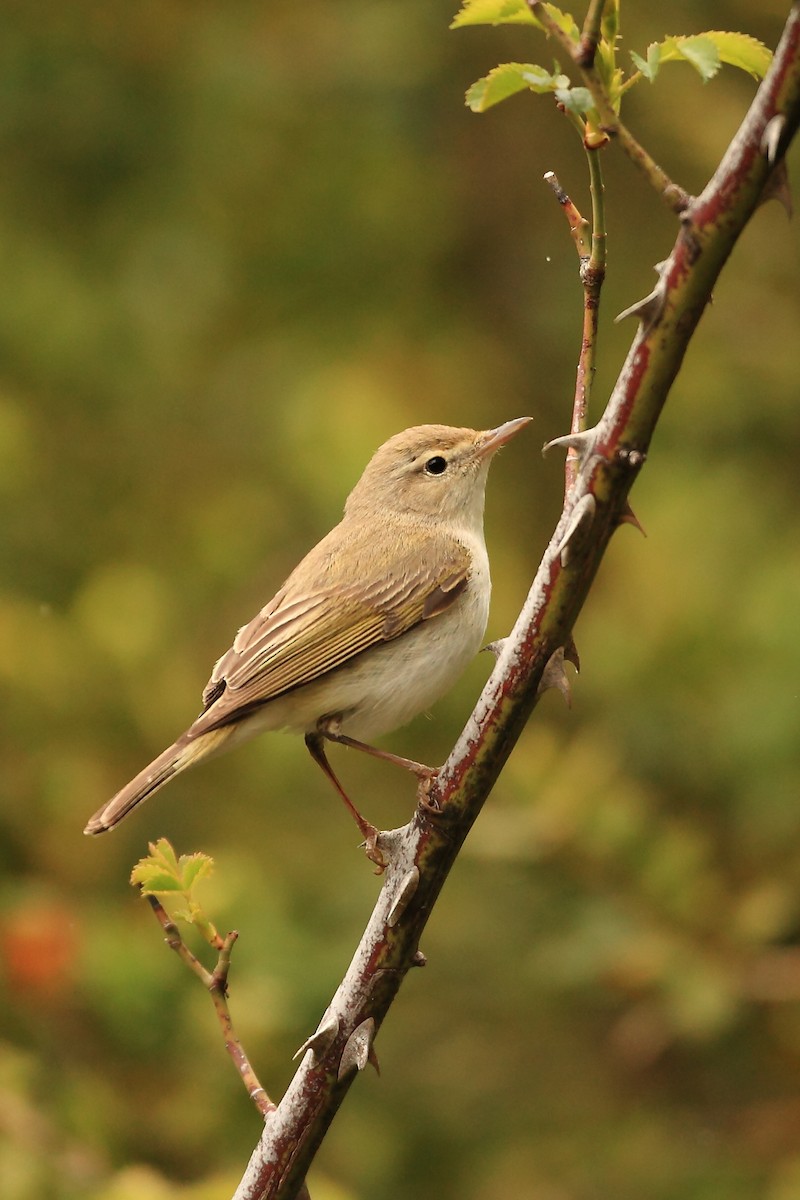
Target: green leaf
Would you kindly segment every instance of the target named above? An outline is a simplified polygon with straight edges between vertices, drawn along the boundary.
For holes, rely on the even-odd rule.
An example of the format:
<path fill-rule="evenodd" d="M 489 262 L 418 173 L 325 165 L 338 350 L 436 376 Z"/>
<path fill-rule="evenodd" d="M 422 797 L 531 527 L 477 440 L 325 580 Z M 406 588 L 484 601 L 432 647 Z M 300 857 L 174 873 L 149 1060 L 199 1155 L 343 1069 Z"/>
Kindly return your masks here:
<path fill-rule="evenodd" d="M 756 79 L 762 78 L 768 68 L 772 55 L 768 48 L 756 39 L 744 34 L 721 31 L 709 31 L 690 37 L 670 37 L 659 43 L 653 43 L 648 47 L 646 63 L 638 54 L 630 53 L 636 67 L 652 83 L 662 62 L 688 61 L 698 71 L 705 82 L 711 79 L 719 70 L 722 64 L 732 65 L 746 72 Z"/>
<path fill-rule="evenodd" d="M 482 112 L 512 95 L 527 89 L 538 93 L 553 92 L 559 87 L 568 87 L 569 81 L 566 76 L 552 74 L 536 64 L 506 63 L 494 68 L 488 75 L 477 81 L 466 92 L 466 103 L 473 112 Z"/>
<path fill-rule="evenodd" d="M 594 108 L 594 102 L 590 91 L 582 87 L 571 87 L 567 88 L 558 88 L 555 92 L 556 99 L 568 111 L 582 117 Z"/>
<path fill-rule="evenodd" d="M 165 838 L 161 838 L 155 843 L 149 843 L 150 858 L 154 861 L 160 862 L 165 869 L 176 874 L 178 873 L 178 860 L 174 849 L 169 841 Z"/>
<path fill-rule="evenodd" d="M 179 861 L 184 891 L 189 892 L 195 883 L 204 878 L 208 877 L 213 871 L 213 859 L 205 854 L 198 852 L 190 855 L 182 856 Z"/>
<path fill-rule="evenodd" d="M 145 895 L 149 894 L 182 893 L 183 889 L 179 880 L 172 875 L 161 870 L 157 864 L 148 860 L 141 860 L 133 869 L 131 876 L 131 883 L 140 887 Z"/>
<path fill-rule="evenodd" d="M 719 71 L 721 64 L 719 53 L 713 41 L 702 35 L 675 40 L 680 42 L 677 47 L 679 55 L 687 61 L 697 70 L 704 82 L 708 81 Z M 668 61 L 667 56 L 662 53 L 662 61 Z"/>
<path fill-rule="evenodd" d="M 135 865 L 131 873 L 130 881 L 132 885 L 140 887 L 145 894 L 183 893 L 187 896 L 196 882 L 210 875 L 213 869 L 213 860 L 207 855 L 199 853 L 177 857 L 173 848 L 167 839 L 159 839 L 155 844 L 149 843 L 150 854 Z"/>
<path fill-rule="evenodd" d="M 534 17 L 526 0 L 465 0 L 461 8 L 451 23 L 450 28 L 478 25 L 527 24 L 542 29 L 541 23 Z M 544 6 L 551 17 L 573 40 L 578 41 L 580 32 L 571 15 L 564 12 L 554 4 L 548 3 Z"/>
<path fill-rule="evenodd" d="M 651 82 L 653 82 L 658 72 L 661 56 L 661 49 L 658 43 L 653 43 L 648 47 L 646 60 L 642 59 L 639 55 L 632 51 L 630 53 L 632 60 L 639 71 Z"/>
<path fill-rule="evenodd" d="M 535 20 L 526 0 L 464 0 L 462 7 L 451 22 L 450 29 L 474 25 L 497 25 L 511 23 L 531 24 L 540 27 L 539 22 Z"/>
<path fill-rule="evenodd" d="M 619 0 L 607 0 L 604 5 L 601 23 L 601 32 L 603 40 L 613 45 L 615 43 L 619 30 Z"/>
<path fill-rule="evenodd" d="M 571 14 L 563 11 L 555 5 L 551 3 L 545 3 L 543 6 L 551 17 L 558 25 L 573 41 L 577 42 L 580 37 L 580 31 Z"/>
<path fill-rule="evenodd" d="M 772 52 L 762 43 L 755 38 L 743 33 L 720 31 L 709 31 L 702 35 L 714 41 L 722 63 L 739 68 L 759 81 L 765 75 L 772 59 Z"/>
<path fill-rule="evenodd" d="M 173 848 L 166 839 L 161 839 L 157 842 L 149 844 L 150 854 L 135 865 L 131 873 L 130 881 L 132 885 L 141 887 L 145 892 L 181 891 L 182 889 L 177 859 Z"/>
<path fill-rule="evenodd" d="M 595 65 L 605 89 L 607 95 L 616 112 L 619 108 L 619 102 L 623 81 L 623 72 L 616 64 L 616 47 L 614 43 L 602 39 L 597 48 Z"/>

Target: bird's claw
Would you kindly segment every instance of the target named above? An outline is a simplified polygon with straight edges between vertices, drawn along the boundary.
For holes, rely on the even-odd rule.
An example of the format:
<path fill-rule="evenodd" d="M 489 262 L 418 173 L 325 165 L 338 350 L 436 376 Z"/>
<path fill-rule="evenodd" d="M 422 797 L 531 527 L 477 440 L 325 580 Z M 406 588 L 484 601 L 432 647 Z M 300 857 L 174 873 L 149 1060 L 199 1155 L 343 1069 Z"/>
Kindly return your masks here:
<path fill-rule="evenodd" d="M 380 832 L 376 827 L 365 823 L 365 827 L 361 830 L 364 834 L 364 842 L 362 843 L 367 857 L 371 862 L 375 864 L 375 874 L 380 876 L 386 869 L 388 864 L 379 846 Z"/>

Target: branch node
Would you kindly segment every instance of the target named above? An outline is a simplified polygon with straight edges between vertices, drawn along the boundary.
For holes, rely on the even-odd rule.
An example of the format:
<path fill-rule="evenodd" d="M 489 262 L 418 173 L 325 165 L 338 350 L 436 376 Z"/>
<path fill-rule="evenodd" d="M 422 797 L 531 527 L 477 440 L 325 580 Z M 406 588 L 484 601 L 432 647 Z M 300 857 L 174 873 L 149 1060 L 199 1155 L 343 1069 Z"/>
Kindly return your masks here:
<path fill-rule="evenodd" d="M 632 470 L 638 471 L 643 466 L 647 456 L 645 451 L 623 446 L 616 451 L 616 457 L 622 464 L 627 466 Z"/>
<path fill-rule="evenodd" d="M 585 69 L 589 69 L 593 68 L 597 48 L 597 44 L 582 37 L 579 43 L 574 58 L 576 65 Z"/>
<path fill-rule="evenodd" d="M 420 875 L 418 867 L 415 865 L 404 875 L 399 885 L 387 918 L 387 924 L 391 929 L 395 926 L 407 907 L 416 892 L 419 883 Z"/>
<path fill-rule="evenodd" d="M 352 1032 L 345 1045 L 340 1062 L 337 1077 L 340 1081 L 353 1071 L 362 1071 L 370 1060 L 372 1044 L 374 1040 L 376 1030 L 374 1018 L 370 1017 L 365 1020 Z"/>
<path fill-rule="evenodd" d="M 417 950 L 414 954 L 411 960 L 411 966 L 420 968 L 427 965 L 427 959 L 423 952 Z"/>
<path fill-rule="evenodd" d="M 693 199 L 692 195 L 679 185 L 669 181 L 664 188 L 662 195 L 664 200 L 667 204 L 675 213 L 679 218 L 691 206 Z"/>
<path fill-rule="evenodd" d="M 303 1056 L 310 1049 L 316 1058 L 320 1058 L 330 1047 L 338 1034 L 340 1026 L 340 1021 L 337 1015 L 328 1010 L 324 1016 L 317 1029 L 301 1046 L 293 1056 L 293 1060 Z"/>

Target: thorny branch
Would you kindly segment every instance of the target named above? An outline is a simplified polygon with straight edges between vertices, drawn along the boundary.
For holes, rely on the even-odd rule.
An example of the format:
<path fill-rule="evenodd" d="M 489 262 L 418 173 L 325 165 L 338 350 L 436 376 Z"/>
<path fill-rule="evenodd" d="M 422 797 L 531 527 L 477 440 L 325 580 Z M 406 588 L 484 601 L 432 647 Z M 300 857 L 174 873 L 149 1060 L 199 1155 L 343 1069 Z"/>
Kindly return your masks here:
<path fill-rule="evenodd" d="M 302 1063 L 278 1107 L 266 1117 L 264 1131 L 236 1193 L 235 1200 L 296 1197 L 311 1160 L 356 1073 L 371 1060 L 375 1036 L 408 970 L 424 963 L 417 942 L 458 852 L 544 688 L 558 685 L 571 645 L 571 632 L 608 543 L 626 512 L 629 492 L 645 460 L 657 421 L 692 335 L 726 259 L 778 170 L 800 119 L 800 0 L 795 1 L 771 66 L 739 130 L 705 191 L 681 211 L 681 230 L 653 293 L 630 310 L 640 325 L 605 412 L 596 428 L 556 439 L 580 451 L 580 470 L 515 627 L 500 649 L 495 667 L 457 744 L 407 827 L 380 835 L 379 843 L 389 864 L 378 900 L 347 972 L 316 1032 L 304 1043 Z"/>

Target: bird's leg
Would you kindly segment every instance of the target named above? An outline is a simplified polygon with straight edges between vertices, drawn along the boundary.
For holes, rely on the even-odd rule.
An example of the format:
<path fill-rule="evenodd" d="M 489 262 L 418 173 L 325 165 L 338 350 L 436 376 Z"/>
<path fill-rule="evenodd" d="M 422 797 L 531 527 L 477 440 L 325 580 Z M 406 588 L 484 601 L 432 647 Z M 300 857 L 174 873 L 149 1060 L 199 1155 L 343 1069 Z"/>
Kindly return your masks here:
<path fill-rule="evenodd" d="M 336 728 L 334 724 L 328 723 L 321 726 L 319 731 L 322 736 L 339 744 L 361 751 L 410 771 L 422 781 L 431 779 L 438 774 L 438 770 L 417 762 L 370 745 L 341 733 Z"/>
<path fill-rule="evenodd" d="M 362 816 L 352 802 L 332 769 L 325 753 L 323 737 L 328 735 L 321 732 L 305 734 L 305 743 L 312 757 L 321 768 L 336 790 L 351 814 L 365 840 L 366 854 L 382 871 L 385 867 L 386 863 L 377 844 L 379 830 Z"/>

